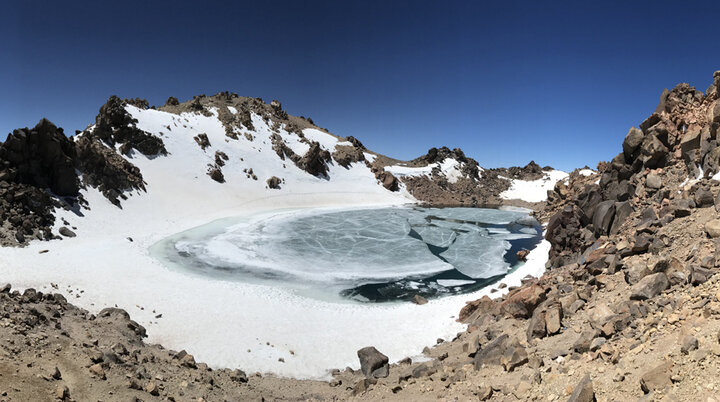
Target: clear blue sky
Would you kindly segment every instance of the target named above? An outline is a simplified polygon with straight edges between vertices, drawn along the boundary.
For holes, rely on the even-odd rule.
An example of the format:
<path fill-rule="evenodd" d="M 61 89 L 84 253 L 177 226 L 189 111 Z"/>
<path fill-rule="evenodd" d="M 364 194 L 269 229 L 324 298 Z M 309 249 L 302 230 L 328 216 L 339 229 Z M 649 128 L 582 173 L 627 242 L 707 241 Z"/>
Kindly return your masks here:
<path fill-rule="evenodd" d="M 93 122 L 98 109 L 110 95 L 147 98 L 151 104 L 163 104 L 169 95 L 185 100 L 198 93 L 212 94 L 224 90 L 268 100 L 279 99 L 291 114 L 308 116 L 340 136 L 353 135 L 378 152 L 406 160 L 425 153 L 432 146 L 460 147 L 486 167 L 523 165 L 530 160 L 566 169 L 610 159 L 620 151 L 620 142 L 630 126 L 639 124 L 656 106 L 662 89 L 686 81 L 704 91 L 720 66 L 718 26 L 720 2 L 610 1 L 492 1 L 271 1 L 233 2 L 195 0 L 191 2 L 129 1 L 9 1 L 0 7 L 0 140 L 14 128 L 33 125 L 45 116 L 71 133 Z"/>

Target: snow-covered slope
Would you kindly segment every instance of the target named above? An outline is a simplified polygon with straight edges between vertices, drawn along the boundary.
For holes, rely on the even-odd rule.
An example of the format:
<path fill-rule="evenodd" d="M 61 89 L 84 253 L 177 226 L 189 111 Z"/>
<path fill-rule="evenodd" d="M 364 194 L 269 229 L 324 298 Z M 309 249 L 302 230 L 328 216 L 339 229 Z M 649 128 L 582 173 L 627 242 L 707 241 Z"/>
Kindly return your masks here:
<path fill-rule="evenodd" d="M 322 192 L 329 193 L 365 193 L 389 202 L 401 202 L 410 201 L 383 188 L 365 163 L 355 162 L 347 169 L 335 163 L 330 163 L 328 177 L 316 177 L 302 170 L 289 160 L 282 160 L 272 148 L 271 136 L 274 132 L 260 116 L 253 114 L 252 119 L 255 131 L 236 129 L 239 133 L 237 140 L 226 137 L 224 125 L 218 120 L 216 110 L 211 109 L 212 117 L 194 113 L 183 113 L 179 115 L 153 110 L 142 110 L 128 105 L 128 110 L 138 121 L 138 128 L 161 136 L 169 153 L 167 157 L 147 158 L 137 152 L 130 160 L 140 168 L 148 184 L 149 193 L 158 194 L 187 192 L 184 197 L 200 197 L 203 202 L 231 203 L 230 198 L 240 202 L 253 199 Z M 336 137 L 316 129 L 306 129 L 302 132 L 309 140 L 318 142 L 322 148 L 332 153 L 337 145 L 351 145 L 339 141 Z M 291 149 L 301 156 L 310 148 L 297 134 L 287 132 L 283 127 L 276 131 Z M 209 166 L 214 165 L 216 150 L 224 153 L 229 157 L 222 169 L 226 183 L 216 183 L 206 173 Z M 206 133 L 210 144 L 203 151 L 193 138 L 200 133 Z M 273 176 L 283 179 L 279 189 L 269 189 L 266 180 Z M 222 199 L 210 200 L 218 197 Z"/>
<path fill-rule="evenodd" d="M 553 170 L 544 173 L 544 177 L 536 180 L 527 181 L 525 180 L 512 180 L 510 188 L 500 194 L 500 197 L 507 200 L 514 199 L 518 199 L 529 202 L 541 202 L 547 200 L 547 191 L 552 190 L 557 182 L 568 178 L 568 173 L 557 170 Z"/>

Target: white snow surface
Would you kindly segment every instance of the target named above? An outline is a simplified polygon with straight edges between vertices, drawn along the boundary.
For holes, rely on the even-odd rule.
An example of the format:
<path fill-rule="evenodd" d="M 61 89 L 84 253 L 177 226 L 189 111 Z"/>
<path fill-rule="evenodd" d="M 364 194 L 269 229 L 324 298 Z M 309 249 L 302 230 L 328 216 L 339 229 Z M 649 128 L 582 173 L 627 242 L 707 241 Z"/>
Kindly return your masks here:
<path fill-rule="evenodd" d="M 393 193 L 381 187 L 365 164 L 355 163 L 348 169 L 334 165 L 330 167 L 329 179 L 312 177 L 289 161 L 281 161 L 272 149 L 269 137 L 273 133 L 260 117 L 253 115 L 253 142 L 240 135 L 238 140 L 229 139 L 217 117 L 194 114 L 177 115 L 127 106 L 140 128 L 161 136 L 170 155 L 149 158 L 135 152 L 129 160 L 141 169 L 148 191 L 134 193 L 117 209 L 93 189 L 81 191 L 91 206 L 81 217 L 63 210 L 57 212 L 58 228 L 63 218 L 76 228 L 77 238 L 32 243 L 24 248 L 0 248 L 0 278 L 20 289 L 32 287 L 45 292 L 61 292 L 73 303 L 96 314 L 102 308 L 116 305 L 130 312 L 132 318 L 148 329 L 149 341 L 176 350 L 184 349 L 212 367 L 226 367 L 299 378 L 329 378 L 328 369 L 360 366 L 355 351 L 372 344 L 394 361 L 419 354 L 426 345 L 433 345 L 438 337 L 451 338 L 464 327 L 454 318 L 467 301 L 486 295 L 498 297 L 508 290 L 504 289 L 490 295 L 490 288 L 471 294 L 436 299 L 423 306 L 407 303 L 368 304 L 327 302 L 303 297 L 286 289 L 257 284 L 223 281 L 187 274 L 167 267 L 151 256 L 148 248 L 166 237 L 223 218 L 264 219 L 277 213 L 309 208 L 387 206 L 412 202 L 407 192 Z M 543 271 L 550 244 L 544 241 L 529 255 L 526 263 L 502 281 L 511 286 L 520 285 L 520 279 L 528 274 L 539 276 Z M 205 174 L 218 149 L 231 157 L 222 169 L 227 183 L 219 184 Z M 304 135 L 329 149 L 338 144 L 337 138 L 317 130 L 304 130 Z M 192 138 L 199 133 L 206 133 L 212 145 L 203 152 Z M 266 189 L 265 179 L 274 175 L 284 179 L 280 190 Z M 281 130 L 281 135 L 294 148 L 301 149 L 295 135 Z M 248 178 L 243 169 L 252 168 L 259 180 Z M 76 289 L 85 290 L 79 298 L 68 292 Z M 50 283 L 58 284 L 60 290 L 52 290 Z"/>
<path fill-rule="evenodd" d="M 544 177 L 540 179 L 531 181 L 519 180 L 512 180 L 510 188 L 499 195 L 504 199 L 518 199 L 530 202 L 541 202 L 547 200 L 547 191 L 552 190 L 557 182 L 568 178 L 568 173 L 558 170 L 553 170 L 548 172 L 544 172 Z"/>
<path fill-rule="evenodd" d="M 597 172 L 591 169 L 589 169 L 585 168 L 587 169 L 582 169 L 578 171 L 579 174 L 583 176 L 591 176 L 597 173 Z"/>
<path fill-rule="evenodd" d="M 397 177 L 418 176 L 430 176 L 434 168 L 439 167 L 440 171 L 447 179 L 451 183 L 456 183 L 463 175 L 461 171 L 462 163 L 452 158 L 446 158 L 440 163 L 434 163 L 421 167 L 411 167 L 399 165 L 394 165 L 386 166 L 384 169 Z M 481 177 L 481 168 L 477 176 Z"/>

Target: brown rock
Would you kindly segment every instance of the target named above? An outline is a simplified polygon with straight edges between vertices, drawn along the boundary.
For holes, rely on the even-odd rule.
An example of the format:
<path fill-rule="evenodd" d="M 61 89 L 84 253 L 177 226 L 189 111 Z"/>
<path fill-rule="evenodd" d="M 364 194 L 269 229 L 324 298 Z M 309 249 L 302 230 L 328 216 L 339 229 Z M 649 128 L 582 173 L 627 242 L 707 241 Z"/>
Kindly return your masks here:
<path fill-rule="evenodd" d="M 63 385 L 59 385 L 57 388 L 56 393 L 56 398 L 62 400 L 68 399 L 70 396 L 70 392 L 67 386 Z"/>
<path fill-rule="evenodd" d="M 145 389 L 145 391 L 150 394 L 156 396 L 160 395 L 159 394 L 159 388 L 156 382 L 152 381 L 150 381 L 146 384 Z"/>
<path fill-rule="evenodd" d="M 596 400 L 594 392 L 593 385 L 592 381 L 589 375 L 585 375 L 581 380 L 574 388 L 573 392 L 567 402 L 595 402 Z"/>
<path fill-rule="evenodd" d="M 483 296 L 482 298 L 469 302 L 460 310 L 458 321 L 461 322 L 466 322 L 477 312 L 491 312 L 495 311 L 497 305 L 495 301 L 491 299 L 487 296 Z"/>
<path fill-rule="evenodd" d="M 507 315 L 517 318 L 529 318 L 537 306 L 546 299 L 545 289 L 541 286 L 534 283 L 533 285 L 527 286 L 509 294 L 505 301 L 501 302 L 501 310 Z"/>
<path fill-rule="evenodd" d="M 643 374 L 640 381 L 641 388 L 646 394 L 652 391 L 662 390 L 671 385 L 671 379 L 670 377 L 672 366 L 671 362 L 667 362 L 657 366 Z"/>
<path fill-rule="evenodd" d="M 634 300 L 645 300 L 656 296 L 669 287 L 669 283 L 665 273 L 658 273 L 649 275 L 641 279 L 637 284 L 632 287 L 632 292 L 630 298 Z"/>
<path fill-rule="evenodd" d="M 106 375 L 104 370 L 100 364 L 95 364 L 91 366 L 90 365 L 89 371 L 96 377 L 100 379 L 105 380 L 106 379 Z"/>
<path fill-rule="evenodd" d="M 548 308 L 545 314 L 545 322 L 548 335 L 555 334 L 559 332 L 562 326 L 561 320 L 562 322 L 563 314 L 562 305 L 556 304 Z"/>

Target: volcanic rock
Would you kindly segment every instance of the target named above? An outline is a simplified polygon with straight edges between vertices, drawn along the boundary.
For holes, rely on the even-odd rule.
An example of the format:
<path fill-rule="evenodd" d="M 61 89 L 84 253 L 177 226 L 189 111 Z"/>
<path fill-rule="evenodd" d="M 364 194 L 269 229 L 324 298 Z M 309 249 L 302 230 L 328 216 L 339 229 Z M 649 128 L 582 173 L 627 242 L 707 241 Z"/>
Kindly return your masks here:
<path fill-rule="evenodd" d="M 669 287 L 669 283 L 665 273 L 659 272 L 661 273 L 652 274 L 644 277 L 636 284 L 632 288 L 631 299 L 636 300 L 645 300 L 656 296 Z"/>
<path fill-rule="evenodd" d="M 358 350 L 357 354 L 361 365 L 361 370 L 366 378 L 383 378 L 389 375 L 388 357 L 381 353 L 375 347 L 366 347 Z"/>

